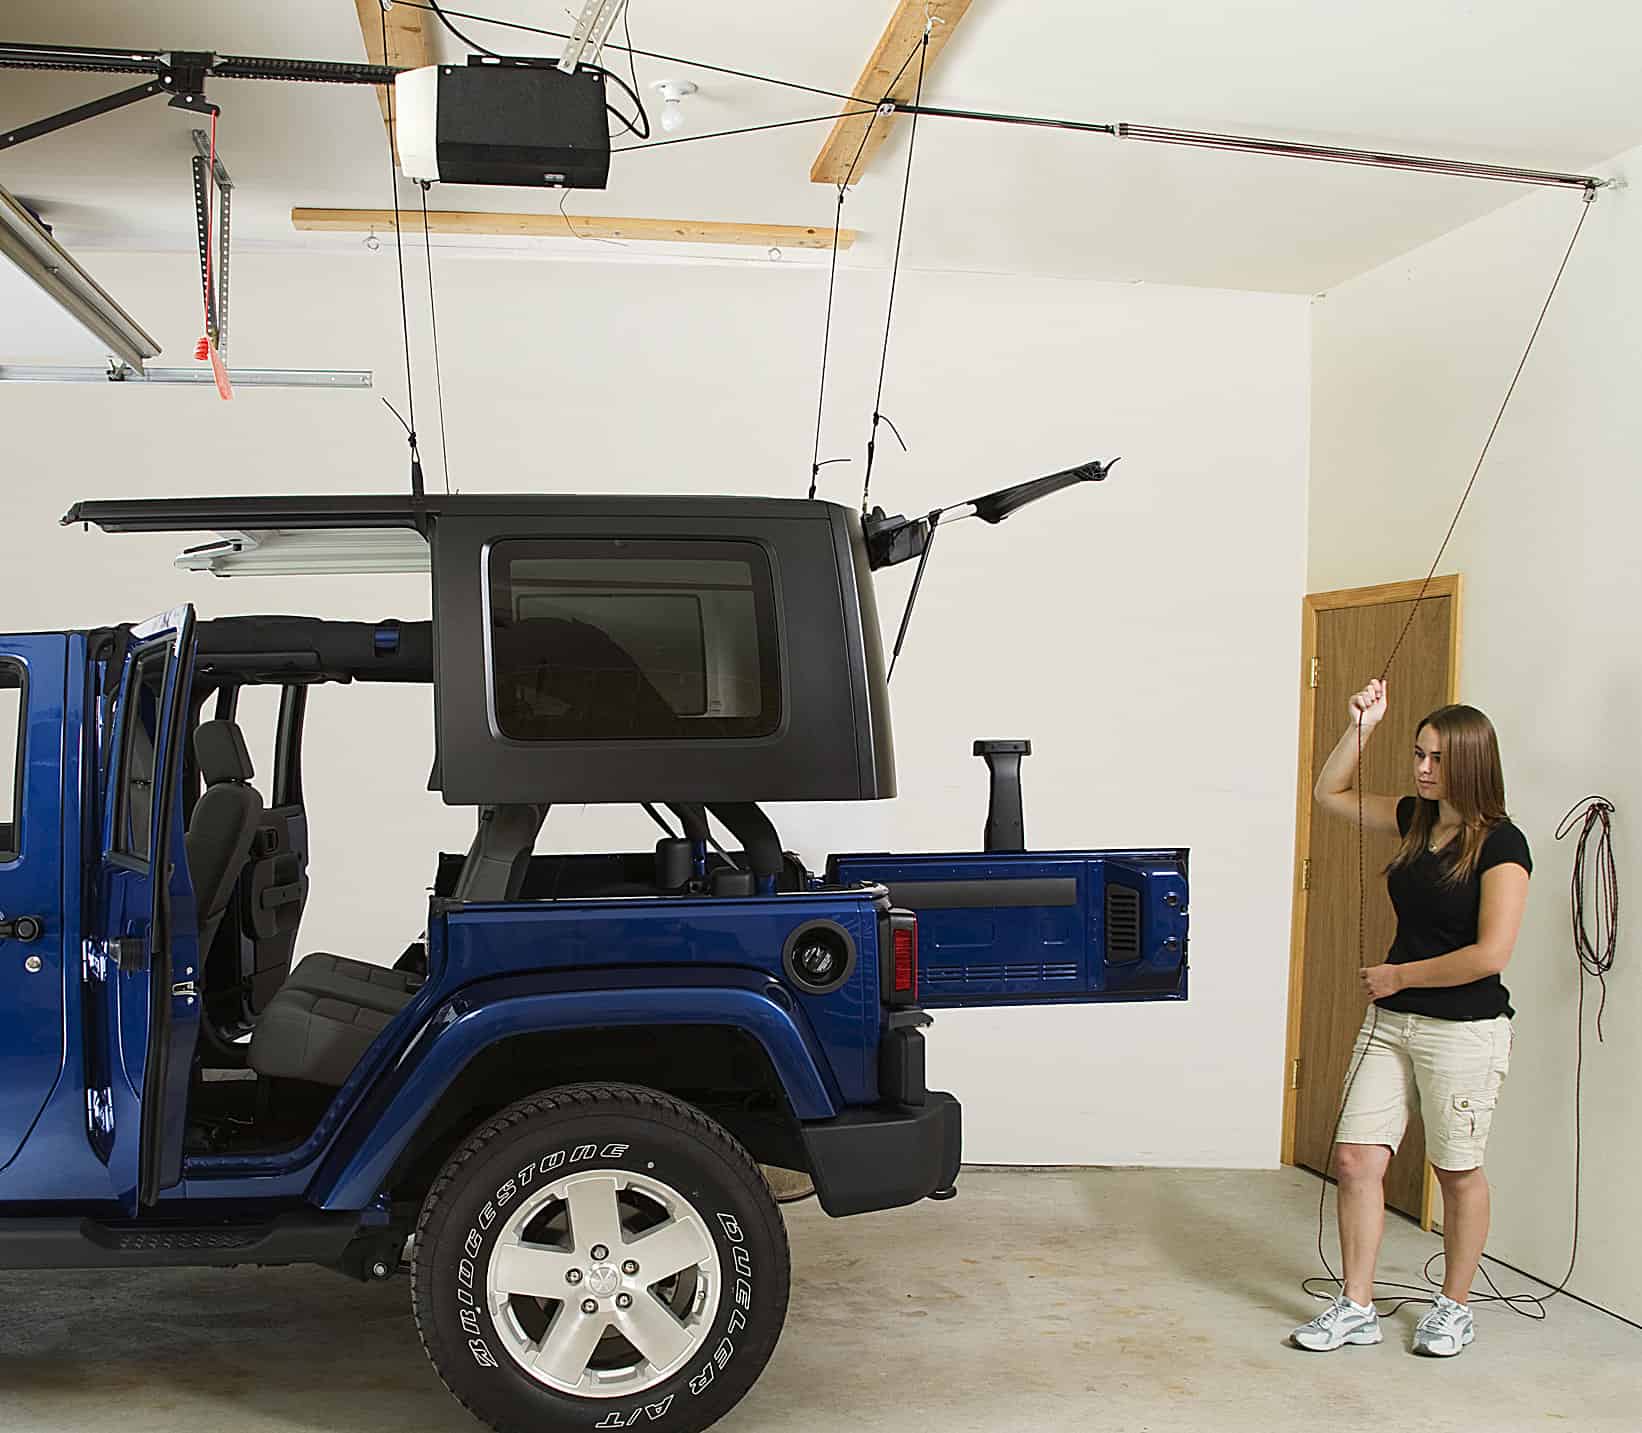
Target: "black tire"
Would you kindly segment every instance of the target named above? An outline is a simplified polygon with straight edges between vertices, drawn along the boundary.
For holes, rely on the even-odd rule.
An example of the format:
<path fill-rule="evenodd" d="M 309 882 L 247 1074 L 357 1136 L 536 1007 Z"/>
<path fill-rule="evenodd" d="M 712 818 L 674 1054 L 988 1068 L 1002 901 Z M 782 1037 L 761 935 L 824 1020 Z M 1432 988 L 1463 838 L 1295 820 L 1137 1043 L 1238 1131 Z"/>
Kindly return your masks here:
<path fill-rule="evenodd" d="M 744 1148 L 703 1112 L 654 1090 L 626 1085 L 575 1085 L 549 1090 L 520 1101 L 486 1122 L 447 1162 L 423 1203 L 413 1252 L 413 1304 L 420 1336 L 434 1367 L 457 1400 L 500 1433 L 587 1433 L 596 1428 L 641 1428 L 659 1433 L 698 1433 L 727 1413 L 757 1381 L 780 1336 L 789 1296 L 790 1258 L 784 1223 L 758 1168 Z M 716 1313 L 701 1309 L 694 1337 L 707 1330 L 696 1355 L 664 1381 L 629 1396 L 581 1396 L 537 1380 L 509 1351 L 518 1341 L 518 1329 L 498 1331 L 485 1295 L 492 1256 L 508 1222 L 506 1205 L 520 1196 L 526 1170 L 583 1174 L 605 1172 L 661 1181 L 707 1224 L 719 1263 Z"/>

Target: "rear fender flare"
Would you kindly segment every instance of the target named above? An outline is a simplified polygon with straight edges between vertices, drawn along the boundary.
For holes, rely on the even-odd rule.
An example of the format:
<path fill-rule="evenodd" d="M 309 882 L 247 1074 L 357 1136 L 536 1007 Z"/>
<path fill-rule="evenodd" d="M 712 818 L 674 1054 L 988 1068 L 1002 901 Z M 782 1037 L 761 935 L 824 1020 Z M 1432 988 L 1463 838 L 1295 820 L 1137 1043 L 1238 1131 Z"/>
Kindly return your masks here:
<path fill-rule="evenodd" d="M 680 986 L 519 989 L 524 982 L 509 980 L 492 984 L 507 987 L 506 992 L 479 986 L 458 993 L 435 1010 L 398 1062 L 381 1079 L 379 1092 L 355 1111 L 308 1188 L 307 1200 L 325 1210 L 357 1210 L 373 1203 L 398 1159 L 449 1087 L 476 1056 L 490 1046 L 516 1035 L 590 1029 L 666 1025 L 725 1025 L 744 1032 L 762 1047 L 783 1086 L 794 1117 L 801 1122 L 834 1117 L 839 1110 L 812 1041 L 782 1002 L 786 994 L 773 982 Z"/>

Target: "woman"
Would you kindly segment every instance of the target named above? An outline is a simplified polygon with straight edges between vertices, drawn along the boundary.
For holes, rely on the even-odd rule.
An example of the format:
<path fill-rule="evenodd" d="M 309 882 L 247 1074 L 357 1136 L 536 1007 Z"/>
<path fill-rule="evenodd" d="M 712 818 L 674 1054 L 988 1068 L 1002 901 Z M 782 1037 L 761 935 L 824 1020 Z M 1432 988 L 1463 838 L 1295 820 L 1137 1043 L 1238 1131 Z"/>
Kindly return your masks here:
<path fill-rule="evenodd" d="M 1355 1044 L 1335 1144 L 1339 1231 L 1345 1275 L 1343 1292 L 1318 1317 L 1292 1333 L 1297 1346 L 1316 1351 L 1382 1341 L 1373 1295 L 1376 1261 L 1384 1229 L 1384 1175 L 1415 1108 L 1423 1110 L 1427 1153 L 1442 1189 L 1446 1272 L 1441 1292 L 1414 1332 L 1413 1351 L 1436 1356 L 1455 1356 L 1475 1338 L 1468 1296 L 1489 1229 L 1490 1193 L 1481 1163 L 1495 1105 L 1509 1063 L 1512 1008 L 1500 977 L 1511 955 L 1527 899 L 1531 860 L 1527 840 L 1507 816 L 1496 732 L 1485 715 L 1467 706 L 1445 706 L 1420 722 L 1413 742 L 1417 796 L 1397 798 L 1357 793 L 1359 750 L 1386 716 L 1386 684 L 1375 680 L 1350 700 L 1351 724 L 1323 767 L 1314 792 L 1319 806 L 1345 820 L 1361 820 L 1368 830 L 1399 833 L 1403 842 L 1386 872 L 1397 919 L 1397 934 L 1386 961 L 1360 970 L 1361 989 L 1372 1004 Z"/>

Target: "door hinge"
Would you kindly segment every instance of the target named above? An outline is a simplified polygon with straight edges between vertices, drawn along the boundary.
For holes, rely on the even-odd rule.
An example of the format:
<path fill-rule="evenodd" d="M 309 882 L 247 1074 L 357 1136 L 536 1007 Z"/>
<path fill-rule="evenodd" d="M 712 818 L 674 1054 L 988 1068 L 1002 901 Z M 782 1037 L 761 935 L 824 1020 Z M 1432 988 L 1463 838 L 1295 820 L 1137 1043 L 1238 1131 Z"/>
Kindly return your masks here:
<path fill-rule="evenodd" d="M 1303 859 L 1302 864 L 1300 886 L 1301 891 L 1309 891 L 1311 887 L 1312 860 L 1308 857 Z"/>
<path fill-rule="evenodd" d="M 1314 657 L 1310 659 L 1309 672 L 1309 685 L 1311 689 L 1316 689 L 1320 682 L 1320 664 L 1318 658 Z"/>
<path fill-rule="evenodd" d="M 1300 1087 L 1300 1074 L 1302 1061 L 1298 1056 L 1292 1060 L 1289 1087 L 1291 1091 L 1298 1091 Z"/>

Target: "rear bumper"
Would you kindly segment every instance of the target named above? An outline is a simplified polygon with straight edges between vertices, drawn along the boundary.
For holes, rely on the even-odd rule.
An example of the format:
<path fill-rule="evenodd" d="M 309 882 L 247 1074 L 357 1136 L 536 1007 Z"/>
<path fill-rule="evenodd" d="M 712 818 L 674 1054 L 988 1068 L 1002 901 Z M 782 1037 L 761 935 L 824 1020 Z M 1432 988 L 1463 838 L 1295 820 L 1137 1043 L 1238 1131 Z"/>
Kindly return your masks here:
<path fill-rule="evenodd" d="M 951 1094 L 930 1091 L 921 1106 L 895 1105 L 849 1110 L 835 1119 L 804 1124 L 801 1128 L 820 1204 L 828 1215 L 838 1217 L 907 1205 L 955 1185 L 961 1160 L 961 1106 Z"/>

